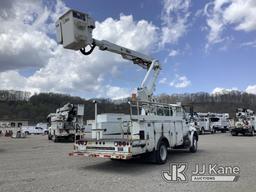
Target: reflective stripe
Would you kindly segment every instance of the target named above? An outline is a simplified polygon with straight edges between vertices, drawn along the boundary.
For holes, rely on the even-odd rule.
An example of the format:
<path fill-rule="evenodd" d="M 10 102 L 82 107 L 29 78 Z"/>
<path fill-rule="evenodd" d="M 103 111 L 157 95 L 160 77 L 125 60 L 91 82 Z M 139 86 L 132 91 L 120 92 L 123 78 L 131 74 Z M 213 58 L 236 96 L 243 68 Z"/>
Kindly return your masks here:
<path fill-rule="evenodd" d="M 87 157 L 106 158 L 121 159 L 130 159 L 133 157 L 130 155 L 123 155 L 107 154 L 102 154 L 88 153 L 76 152 L 72 152 L 68 154 L 70 155 L 68 156 L 83 156 Z"/>

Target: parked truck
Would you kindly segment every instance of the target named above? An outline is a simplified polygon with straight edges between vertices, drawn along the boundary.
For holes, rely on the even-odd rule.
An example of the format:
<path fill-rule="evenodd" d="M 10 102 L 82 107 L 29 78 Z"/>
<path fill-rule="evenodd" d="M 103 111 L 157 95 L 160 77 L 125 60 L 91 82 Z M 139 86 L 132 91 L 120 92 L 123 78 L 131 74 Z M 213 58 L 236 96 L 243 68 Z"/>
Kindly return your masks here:
<path fill-rule="evenodd" d="M 80 50 L 83 55 L 90 55 L 97 46 L 101 51 L 109 51 L 120 55 L 125 59 L 129 60 L 147 70 L 147 72 L 141 84 L 137 90 L 137 95 L 133 94 L 130 103 L 130 114 L 111 113 L 97 114 L 97 102 L 95 106 L 96 111 L 95 120 L 92 125 L 92 137 L 89 139 L 86 138 L 78 140 L 74 145 L 74 151 L 69 154 L 72 156 L 82 156 L 125 160 L 140 156 L 141 157 L 146 157 L 155 162 L 161 164 L 166 162 L 168 153 L 167 149 L 183 148 L 188 150 L 193 153 L 197 151 L 198 137 L 197 133 L 194 127 L 190 126 L 183 109 L 180 104 L 166 104 L 157 102 L 153 94 L 161 67 L 159 61 L 138 52 L 112 43 L 104 40 L 97 40 L 92 37 L 92 32 L 95 27 L 94 20 L 88 14 L 69 9 L 56 23 L 58 43 L 63 45 L 64 48 L 74 50 Z"/>
<path fill-rule="evenodd" d="M 229 114 L 225 113 L 212 113 L 208 112 L 210 113 L 198 113 L 199 118 L 198 119 L 198 126 L 200 134 L 209 133 L 214 133 L 218 131 L 220 131 L 223 133 L 224 133 L 229 130 L 230 126 L 229 118 Z"/>
<path fill-rule="evenodd" d="M 214 114 L 210 114 L 210 120 L 212 128 L 214 132 L 219 131 L 223 133 L 224 133 L 230 129 L 229 114 L 225 113 L 212 113 Z"/>
<path fill-rule="evenodd" d="M 67 103 L 67 104 L 60 108 L 56 110 L 56 113 L 52 113 L 48 115 L 47 119 L 49 123 L 48 135 L 48 139 L 53 141 L 56 142 L 62 139 L 73 141 L 75 140 L 76 133 L 80 132 L 83 126 L 84 106 L 85 105 L 79 104 L 73 104 Z"/>
<path fill-rule="evenodd" d="M 235 120 L 234 127 L 231 128 L 231 135 L 233 136 L 237 136 L 238 134 L 254 136 L 256 132 L 256 119 L 254 111 L 250 110 L 251 109 L 238 108 L 236 111 L 236 116 Z"/>

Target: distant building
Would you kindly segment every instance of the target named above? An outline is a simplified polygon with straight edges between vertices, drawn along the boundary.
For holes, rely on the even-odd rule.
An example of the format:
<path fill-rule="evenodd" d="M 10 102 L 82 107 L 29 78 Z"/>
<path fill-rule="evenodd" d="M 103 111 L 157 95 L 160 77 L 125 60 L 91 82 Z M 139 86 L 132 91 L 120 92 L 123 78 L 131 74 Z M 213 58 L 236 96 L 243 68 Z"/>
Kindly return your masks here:
<path fill-rule="evenodd" d="M 4 131 L 7 130 L 13 130 L 21 128 L 23 126 L 28 126 L 28 120 L 17 120 L 11 119 L 13 120 L 7 119 L 0 119 L 0 130 Z"/>

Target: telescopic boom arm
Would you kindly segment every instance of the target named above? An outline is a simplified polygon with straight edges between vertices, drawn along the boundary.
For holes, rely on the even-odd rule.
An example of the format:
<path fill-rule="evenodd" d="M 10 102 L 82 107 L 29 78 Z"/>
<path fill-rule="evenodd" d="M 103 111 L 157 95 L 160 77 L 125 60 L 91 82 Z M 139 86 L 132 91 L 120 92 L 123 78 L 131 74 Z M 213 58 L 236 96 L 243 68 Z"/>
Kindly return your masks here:
<path fill-rule="evenodd" d="M 160 65 L 157 60 L 155 60 L 148 56 L 135 51 L 115 44 L 104 40 L 99 40 L 92 38 L 92 32 L 95 27 L 94 21 L 88 14 L 79 12 L 74 10 L 70 10 L 63 14 L 56 23 L 57 35 L 57 40 L 59 44 L 63 44 L 63 47 L 67 49 L 79 50 L 85 55 L 91 54 L 96 46 L 103 51 L 107 51 L 115 53 L 121 55 L 124 59 L 129 60 L 147 70 L 147 72 L 140 86 L 137 91 L 137 96 L 140 101 L 153 102 L 153 93 L 155 89 L 157 78 L 161 69 Z M 90 47 L 88 51 L 85 48 Z M 150 79 L 151 75 L 153 73 L 152 79 Z"/>

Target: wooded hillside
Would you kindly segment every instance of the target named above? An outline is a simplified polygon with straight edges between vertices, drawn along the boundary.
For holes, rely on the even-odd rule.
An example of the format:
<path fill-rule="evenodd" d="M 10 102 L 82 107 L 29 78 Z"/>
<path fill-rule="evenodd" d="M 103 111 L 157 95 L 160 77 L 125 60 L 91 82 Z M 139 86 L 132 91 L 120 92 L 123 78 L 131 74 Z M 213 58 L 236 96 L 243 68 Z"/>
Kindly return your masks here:
<path fill-rule="evenodd" d="M 0 101 L 0 119 L 27 119 L 30 123 L 45 122 L 47 114 L 54 112 L 58 108 L 69 102 L 71 103 L 78 104 L 80 103 L 85 104 L 85 120 L 94 118 L 94 106 L 91 100 L 86 100 L 79 97 L 74 97 L 67 95 L 51 93 L 42 93 L 33 96 L 27 101 Z M 183 94 L 163 95 L 158 96 L 160 102 L 168 103 L 172 103 L 181 102 L 186 105 L 191 105 L 194 107 L 194 111 L 199 112 L 226 112 L 233 116 L 236 108 L 240 107 L 249 108 L 256 111 L 256 95 L 250 94 L 235 91 L 227 94 L 217 95 L 213 95 L 206 93 Z M 99 102 L 98 107 L 98 113 L 113 112 L 127 113 L 129 112 L 127 103 L 118 104 L 114 104 L 111 100 L 105 99 L 98 99 Z"/>

